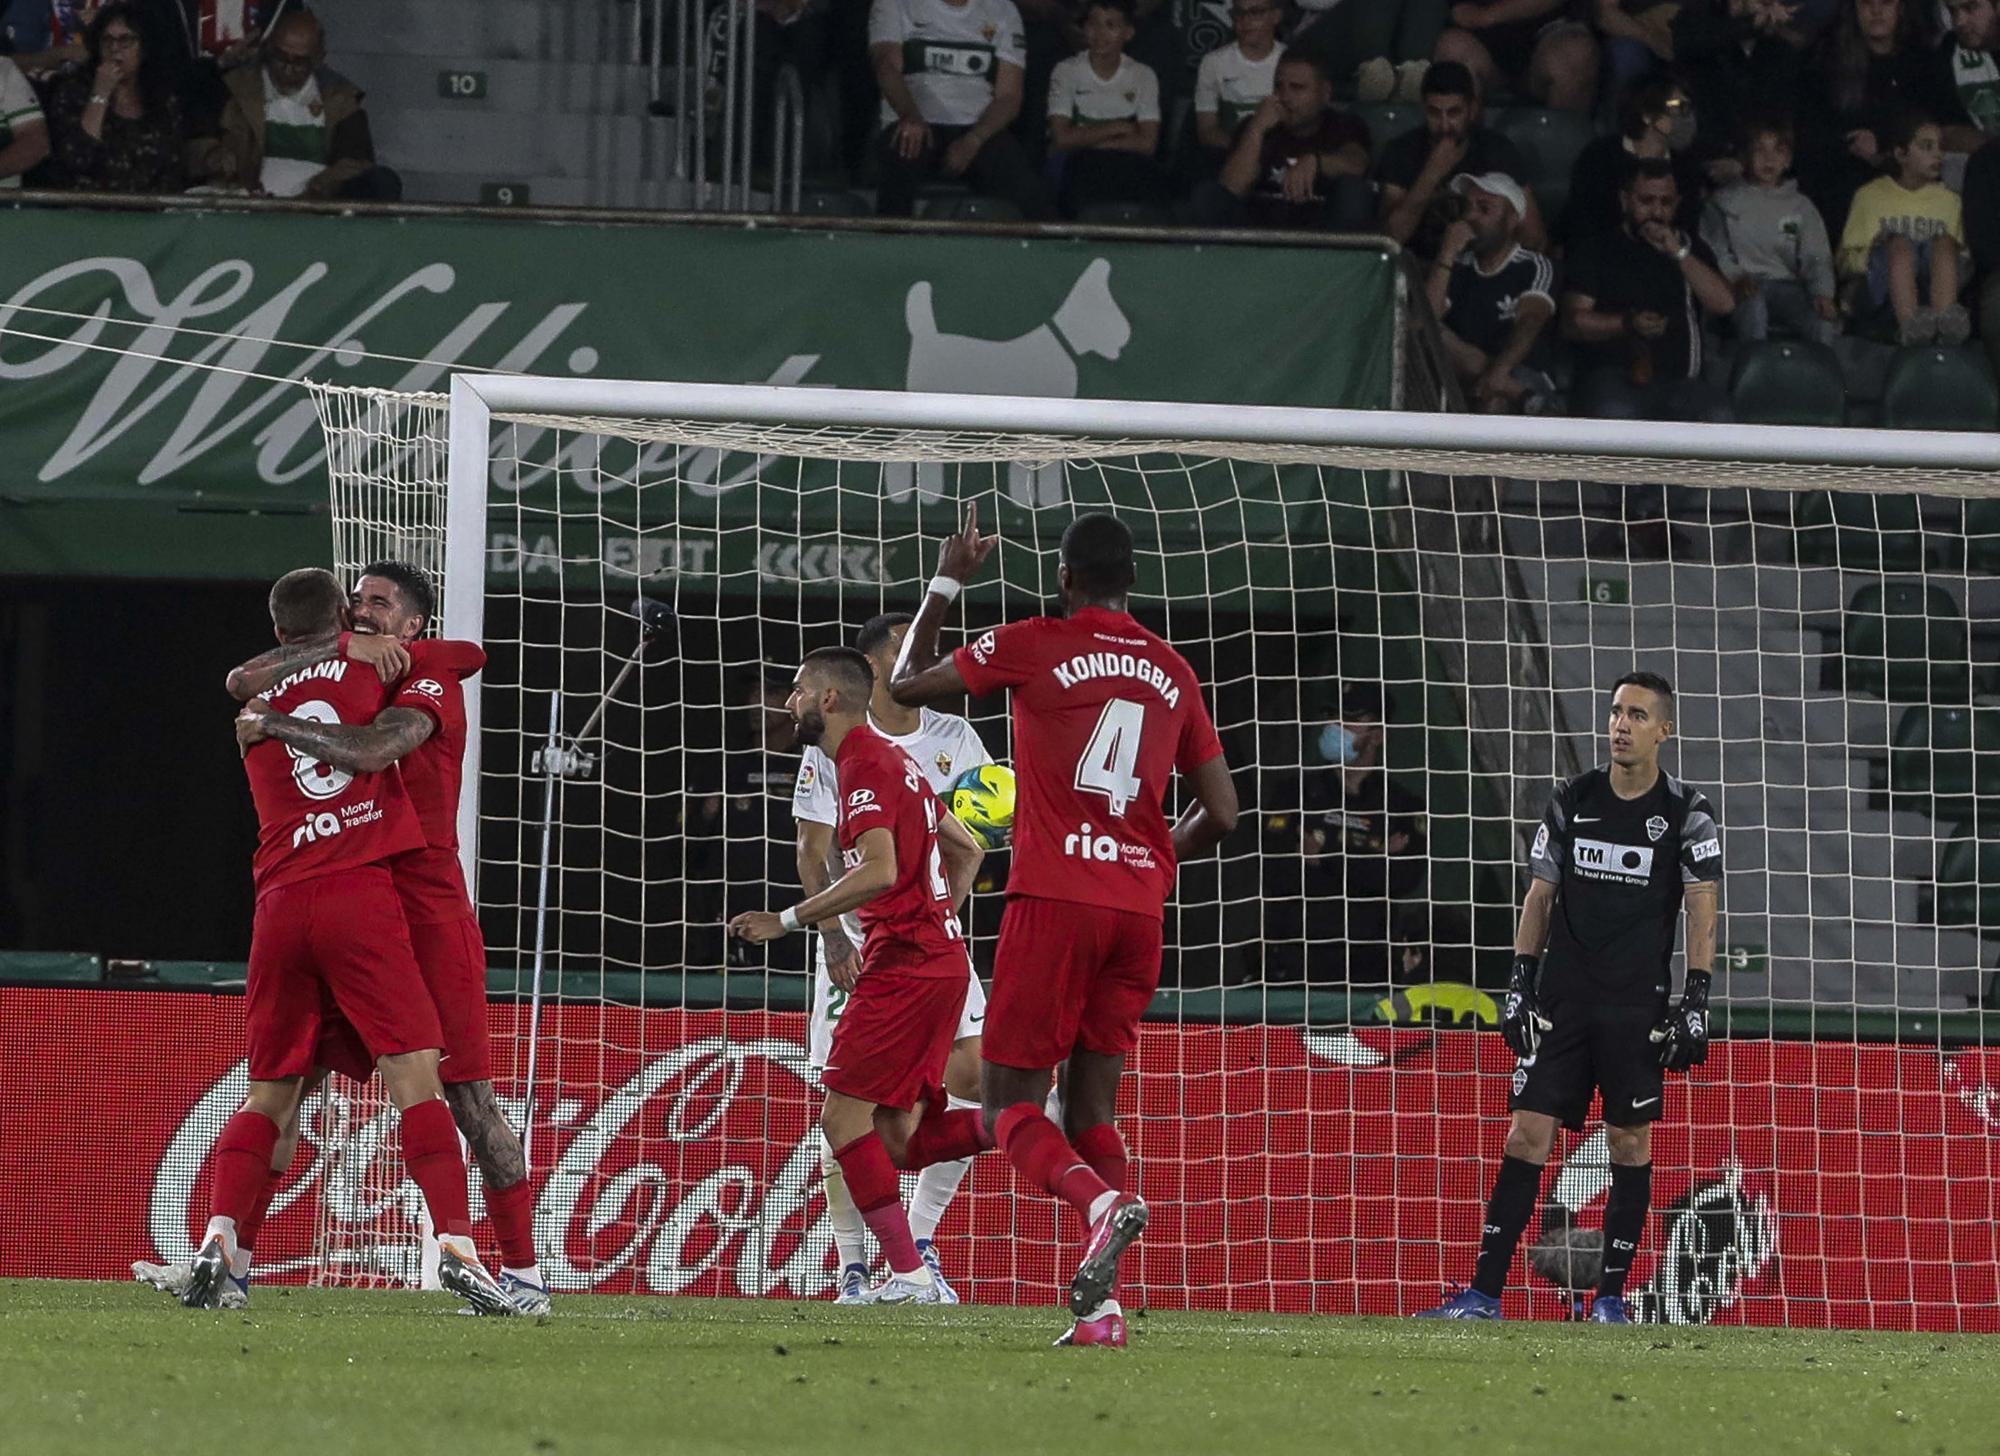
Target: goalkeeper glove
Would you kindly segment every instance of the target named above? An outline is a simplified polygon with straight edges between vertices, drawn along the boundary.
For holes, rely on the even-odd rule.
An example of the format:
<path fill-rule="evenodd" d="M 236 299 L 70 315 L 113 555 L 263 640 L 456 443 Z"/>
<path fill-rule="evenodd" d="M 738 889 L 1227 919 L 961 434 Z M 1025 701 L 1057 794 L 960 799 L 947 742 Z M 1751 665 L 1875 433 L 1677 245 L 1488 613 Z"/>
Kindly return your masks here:
<path fill-rule="evenodd" d="M 1535 956 L 1517 955 L 1513 962 L 1508 992 L 1500 1020 L 1500 1031 L 1508 1047 L 1522 1060 L 1530 1060 L 1536 1055 L 1543 1033 L 1551 1028 L 1552 1022 L 1541 1014 L 1536 995 L 1539 960 Z"/>
<path fill-rule="evenodd" d="M 1707 971 L 1689 969 L 1680 1001 L 1651 1033 L 1651 1040 L 1657 1045 L 1660 1062 L 1666 1070 L 1683 1071 L 1706 1061 L 1709 1047 L 1709 992 L 1711 976 Z"/>

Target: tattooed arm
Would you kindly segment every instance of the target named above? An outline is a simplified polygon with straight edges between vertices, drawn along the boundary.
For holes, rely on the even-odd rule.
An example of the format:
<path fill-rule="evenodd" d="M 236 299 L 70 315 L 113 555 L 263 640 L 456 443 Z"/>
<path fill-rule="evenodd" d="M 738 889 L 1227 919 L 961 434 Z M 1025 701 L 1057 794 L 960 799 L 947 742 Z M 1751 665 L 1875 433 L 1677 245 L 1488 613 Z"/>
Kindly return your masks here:
<path fill-rule="evenodd" d="M 274 738 L 326 765 L 350 773 L 376 773 L 395 763 L 430 738 L 435 728 L 435 719 L 415 708 L 388 708 L 367 725 L 324 724 L 273 712 L 266 703 L 253 702 L 238 716 L 235 728 L 241 750 L 267 738 Z"/>
<path fill-rule="evenodd" d="M 225 680 L 226 691 L 240 702 L 263 695 L 289 675 L 343 656 L 375 667 L 385 682 L 392 682 L 410 669 L 407 649 L 393 638 L 366 634 L 340 634 L 299 639 L 274 648 L 232 669 Z"/>

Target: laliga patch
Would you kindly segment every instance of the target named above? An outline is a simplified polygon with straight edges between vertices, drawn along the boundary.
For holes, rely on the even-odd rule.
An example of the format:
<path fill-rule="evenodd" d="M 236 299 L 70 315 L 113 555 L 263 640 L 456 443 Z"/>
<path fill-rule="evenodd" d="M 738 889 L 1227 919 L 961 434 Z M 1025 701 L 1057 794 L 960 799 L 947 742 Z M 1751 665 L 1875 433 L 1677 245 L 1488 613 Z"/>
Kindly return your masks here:
<path fill-rule="evenodd" d="M 1549 837 L 1548 826 L 1544 823 L 1538 829 L 1531 848 L 1531 858 L 1539 860 L 1547 858 L 1547 852 Z"/>
<path fill-rule="evenodd" d="M 1667 830 L 1668 824 L 1664 817 L 1655 815 L 1647 821 L 1645 826 L 1650 841 L 1657 842 L 1661 839 Z"/>
<path fill-rule="evenodd" d="M 816 765 L 809 760 L 802 765 L 797 782 L 797 793 L 803 794 L 810 790 L 816 781 Z"/>

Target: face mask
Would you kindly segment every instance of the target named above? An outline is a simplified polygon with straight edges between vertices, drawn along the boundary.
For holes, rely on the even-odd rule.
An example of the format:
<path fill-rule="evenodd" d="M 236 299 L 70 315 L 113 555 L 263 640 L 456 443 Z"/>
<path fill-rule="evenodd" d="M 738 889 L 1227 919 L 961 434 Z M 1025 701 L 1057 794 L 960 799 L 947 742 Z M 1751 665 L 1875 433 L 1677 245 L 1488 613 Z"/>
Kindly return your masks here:
<path fill-rule="evenodd" d="M 1354 763 L 1359 757 L 1358 741 L 1355 735 L 1343 725 L 1333 722 L 1323 729 L 1319 742 L 1319 750 L 1323 759 L 1328 763 L 1345 765 Z"/>
<path fill-rule="evenodd" d="M 1675 117 L 1670 127 L 1667 138 L 1670 150 L 1676 152 L 1685 150 L 1693 144 L 1697 133 L 1697 116 L 1693 113 L 1684 111 Z"/>

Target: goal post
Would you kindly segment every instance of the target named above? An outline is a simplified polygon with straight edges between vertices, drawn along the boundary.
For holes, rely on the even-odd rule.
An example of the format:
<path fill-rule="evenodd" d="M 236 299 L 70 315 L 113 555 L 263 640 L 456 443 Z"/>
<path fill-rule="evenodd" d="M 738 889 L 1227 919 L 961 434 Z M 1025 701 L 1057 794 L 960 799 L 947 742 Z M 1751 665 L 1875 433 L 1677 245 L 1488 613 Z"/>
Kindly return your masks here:
<path fill-rule="evenodd" d="M 1467 1271 L 1512 1066 L 1495 1039 L 1446 1031 L 1486 1015 L 1512 939 L 1524 838 L 1553 779 L 1599 760 L 1603 686 L 1637 666 L 1675 679 L 1683 722 L 1665 763 L 1717 802 L 1728 860 L 1718 1056 L 1674 1092 L 1658 1142 L 1660 1213 L 1639 1266 L 1649 1319 L 1979 1327 L 1975 1216 L 1955 1149 L 2000 1095 L 1982 1002 L 2000 922 L 1982 897 L 1986 758 L 1987 621 L 2000 612 L 2000 441 L 1991 435 L 1710 426 L 458 374 L 447 397 L 314 387 L 328 435 L 339 565 L 406 550 L 442 577 L 442 631 L 484 640 L 492 657 L 469 744 L 460 836 L 495 966 L 529 997 L 540 872 L 548 870 L 546 1010 L 496 1005 L 502 1097 L 519 1107 L 532 1058 L 539 1226 L 561 1287 L 816 1295 L 831 1281 L 804 1046 L 809 962 L 798 938 L 748 958 L 719 934 L 722 915 L 794 895 L 786 749 L 767 678 L 884 610 L 913 610 L 964 499 L 1001 535 L 998 560 L 954 608 L 954 633 L 1034 613 L 1054 594 L 1054 542 L 1076 510 L 1109 507 L 1133 524 L 1142 562 L 1134 612 L 1197 663 L 1244 793 L 1244 827 L 1213 859 L 1188 866 L 1169 916 L 1167 977 L 1122 1112 L 1145 1190 L 1173 1212 L 1148 1237 L 1135 1283 L 1151 1303 L 1280 1310 L 1405 1311 Z M 979 1166 L 939 1234 L 976 1299 L 1038 1299 L 1069 1230 L 998 1167 Z M 1601 1137 L 1568 1141 L 1544 1196 L 1590 1225 L 1610 1180 Z M 542 772 L 552 700 L 566 736 L 604 703 L 577 774 Z M 988 887 L 972 903 L 973 946 L 988 966 L 1000 897 Z M 672 609 L 672 639 L 644 654 L 639 596 Z M 1011 758 L 999 702 L 967 709 L 996 759 Z M 408 1231 L 334 1217 L 330 1240 L 395 1240 Z"/>

